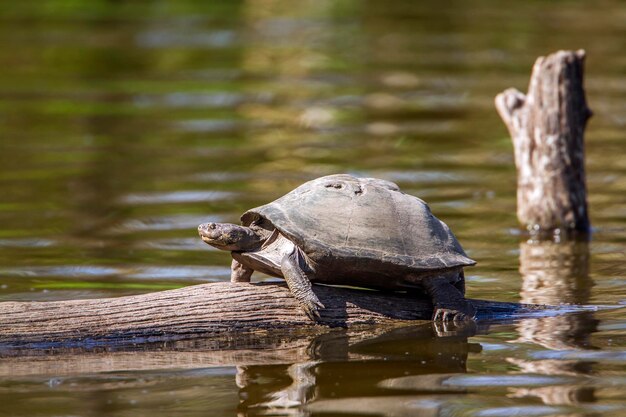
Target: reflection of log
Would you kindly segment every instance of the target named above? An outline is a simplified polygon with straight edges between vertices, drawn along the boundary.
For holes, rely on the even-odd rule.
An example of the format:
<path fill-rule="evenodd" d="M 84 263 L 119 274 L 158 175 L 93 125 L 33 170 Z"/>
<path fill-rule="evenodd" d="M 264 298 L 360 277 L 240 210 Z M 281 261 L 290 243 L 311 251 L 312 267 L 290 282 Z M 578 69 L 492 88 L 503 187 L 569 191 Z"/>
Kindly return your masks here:
<path fill-rule="evenodd" d="M 30 345 L 36 348 L 60 346 L 112 346 L 189 338 L 213 334 L 228 335 L 233 333 L 266 329 L 295 329 L 311 327 L 317 324 L 306 318 L 284 284 L 212 283 L 168 291 L 117 298 L 47 302 L 0 302 L 0 348 Z M 336 327 L 344 327 L 357 324 L 388 323 L 431 319 L 432 307 L 429 301 L 400 294 L 317 286 L 313 288 L 320 299 L 326 306 L 320 324 Z M 477 308 L 479 318 L 503 318 L 520 317 L 545 309 L 545 306 L 527 306 L 518 304 L 472 300 Z"/>
<path fill-rule="evenodd" d="M 330 329 L 321 327 L 304 332 L 282 331 L 265 332 L 259 331 L 248 334 L 231 334 L 226 337 L 213 337 L 126 346 L 120 349 L 112 350 L 107 347 L 94 349 L 74 348 L 64 348 L 51 350 L 19 350 L 4 353 L 18 355 L 0 357 L 0 377 L 13 377 L 35 375 L 48 375 L 61 376 L 118 371 L 128 372 L 136 371 L 176 369 L 195 369 L 205 367 L 226 367 L 243 366 L 250 367 L 298 363 L 320 359 L 327 360 L 329 355 L 319 352 L 327 347 L 337 350 L 335 339 L 339 339 L 347 346 L 374 339 L 380 335 L 394 330 L 384 326 L 359 326 L 353 329 Z M 347 348 L 340 349 L 342 360 L 364 360 L 368 355 L 357 353 L 348 353 Z M 432 332 L 429 325 L 423 332 L 432 338 Z"/>
<path fill-rule="evenodd" d="M 378 384 L 382 380 L 419 375 L 424 384 L 440 392 L 446 389 L 434 386 L 439 374 L 454 375 L 465 373 L 468 353 L 480 351 L 480 345 L 468 342 L 467 336 L 438 337 L 430 322 L 414 325 L 390 326 L 386 325 L 356 326 L 349 329 L 331 329 L 320 326 L 301 332 L 288 331 L 256 332 L 247 335 L 235 333 L 228 336 L 143 345 L 118 351 L 106 349 L 62 349 L 31 356 L 0 358 L 0 376 L 10 383 L 17 380 L 18 391 L 24 382 L 30 380 L 47 390 L 49 386 L 41 383 L 43 377 L 52 377 L 46 382 L 54 387 L 55 395 L 102 390 L 146 390 L 157 395 L 163 395 L 157 384 L 174 379 L 178 386 L 199 386 L 205 391 L 210 384 L 203 385 L 199 380 L 215 374 L 202 372 L 184 372 L 185 369 L 200 369 L 210 367 L 237 367 L 235 381 L 238 388 L 240 401 L 236 411 L 244 415 L 278 407 L 302 405 L 318 398 L 325 399 L 335 397 L 337 390 L 344 396 L 362 395 L 379 391 Z M 216 371 L 224 377 L 219 384 L 226 386 L 232 378 L 230 369 Z M 131 371 L 143 371 L 140 378 L 129 377 Z M 169 370 L 165 379 L 162 372 L 144 372 L 148 370 Z M 85 384 L 78 374 L 85 374 L 91 383 Z M 221 347 L 216 349 L 216 339 L 222 339 Z M 350 375 L 350 378 L 337 379 L 337 375 Z M 151 393 L 141 398 L 146 400 Z"/>
<path fill-rule="evenodd" d="M 319 326 L 304 332 L 283 331 L 257 332 L 249 335 L 235 334 L 220 338 L 215 337 L 129 347 L 119 351 L 104 349 L 63 349 L 41 352 L 28 351 L 36 356 L 0 357 L 0 376 L 6 379 L 48 375 L 58 377 L 86 374 L 156 370 L 175 370 L 237 366 L 236 382 L 242 392 L 243 406 L 255 404 L 268 398 L 262 392 L 281 389 L 281 383 L 286 388 L 296 382 L 286 378 L 282 381 L 276 381 L 277 369 L 286 369 L 295 363 L 294 370 L 301 365 L 319 363 L 317 378 L 321 378 L 321 386 L 330 389 L 337 386 L 328 381 L 340 370 L 358 378 L 362 387 L 365 381 L 374 386 L 382 379 L 427 373 L 465 373 L 468 353 L 480 351 L 480 345 L 468 342 L 466 336 L 450 337 L 435 337 L 435 331 L 429 323 L 406 326 L 357 326 L 350 329 L 330 329 Z M 215 339 L 222 339 L 220 347 L 216 348 Z M 322 390 L 322 396 L 333 395 Z M 364 361 L 369 361 L 368 366 L 363 366 Z M 130 382 L 124 381 L 126 388 Z"/>
<path fill-rule="evenodd" d="M 575 231 L 585 234 L 589 232 L 584 167 L 584 130 L 591 113 L 587 106 L 583 86 L 583 75 L 584 51 L 570 52 L 560 51 L 546 57 L 539 57 L 534 66 L 527 96 L 514 89 L 508 89 L 496 97 L 496 106 L 513 139 L 516 166 L 518 171 L 518 217 L 520 222 L 534 232 L 551 232 L 557 230 L 565 232 Z"/>
<path fill-rule="evenodd" d="M 449 394 L 424 394 L 418 395 L 401 395 L 369 396 L 319 400 L 305 406 L 306 412 L 316 415 L 369 415 L 391 417 L 417 416 L 422 417 L 436 417 L 444 415 L 452 415 L 459 410 L 448 406 L 451 398 Z"/>
<path fill-rule="evenodd" d="M 287 362 L 296 362 L 308 359 L 306 350 L 310 342 L 310 338 L 302 338 L 301 341 L 278 338 L 277 342 L 283 342 L 243 348 L 233 348 L 226 350 L 214 350 L 209 342 L 209 347 L 202 351 L 202 345 L 190 348 L 169 346 L 159 349 L 153 345 L 149 350 L 109 352 L 99 350 L 91 352 L 82 349 L 64 350 L 52 353 L 39 351 L 37 356 L 4 357 L 0 359 L 0 377 L 10 377 L 36 375 L 51 375 L 60 376 L 118 371 L 141 371 L 171 369 L 194 369 L 205 367 L 235 366 L 241 363 L 252 364 L 281 364 Z"/>

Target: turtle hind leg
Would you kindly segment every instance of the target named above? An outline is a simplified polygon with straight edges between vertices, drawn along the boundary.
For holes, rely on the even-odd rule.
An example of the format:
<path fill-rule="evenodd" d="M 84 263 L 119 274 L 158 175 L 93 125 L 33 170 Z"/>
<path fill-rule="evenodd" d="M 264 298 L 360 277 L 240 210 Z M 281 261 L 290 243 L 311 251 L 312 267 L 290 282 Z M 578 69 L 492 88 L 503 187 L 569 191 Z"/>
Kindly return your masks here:
<path fill-rule="evenodd" d="M 281 263 L 281 271 L 291 292 L 296 299 L 299 305 L 310 319 L 315 320 L 320 318 L 320 309 L 325 308 L 313 291 L 311 282 L 302 268 L 301 264 L 304 260 L 299 248 L 294 247 L 293 251 L 282 258 Z"/>
<path fill-rule="evenodd" d="M 434 277 L 423 280 L 423 284 L 427 293 L 431 297 L 434 309 L 432 319 L 434 321 L 449 321 L 460 322 L 473 319 L 475 315 L 476 311 L 472 303 L 465 298 L 463 292 L 458 288 L 459 282 L 452 282 L 446 277 Z"/>
<path fill-rule="evenodd" d="M 254 271 L 252 268 L 245 266 L 238 261 L 233 258 L 231 266 L 231 282 L 251 282 L 251 277 Z"/>
<path fill-rule="evenodd" d="M 458 275 L 458 280 L 453 284 L 456 289 L 464 296 L 465 296 L 465 279 L 464 272 L 462 269 Z"/>

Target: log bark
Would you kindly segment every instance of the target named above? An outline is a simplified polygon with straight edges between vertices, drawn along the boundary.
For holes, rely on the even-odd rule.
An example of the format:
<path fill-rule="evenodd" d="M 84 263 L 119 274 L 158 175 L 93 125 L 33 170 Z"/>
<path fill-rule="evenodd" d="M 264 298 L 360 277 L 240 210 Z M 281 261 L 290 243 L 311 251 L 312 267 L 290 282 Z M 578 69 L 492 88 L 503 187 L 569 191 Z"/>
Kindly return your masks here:
<path fill-rule="evenodd" d="M 527 95 L 513 88 L 508 89 L 498 95 L 495 100 L 496 107 L 511 135 L 514 147 L 518 181 L 517 196 L 517 213 L 519 221 L 534 234 L 588 234 L 590 227 L 587 204 L 584 162 L 584 130 L 591 113 L 587 105 L 583 84 L 583 75 L 585 51 L 559 51 L 546 57 L 539 57 L 534 65 Z"/>
<path fill-rule="evenodd" d="M 304 315 L 285 285 L 272 283 L 249 284 L 224 282 L 199 285 L 173 290 L 118 298 L 41 302 L 0 302 L 0 352 L 20 348 L 42 349 L 75 347 L 92 348 L 100 346 L 115 347 L 211 336 L 228 344 L 230 335 L 238 333 L 268 330 L 292 331 L 328 327 L 345 327 L 362 324 L 398 324 L 430 319 L 432 312 L 430 301 L 402 294 L 340 288 L 315 285 L 314 291 L 326 307 L 319 322 L 313 322 Z M 478 311 L 478 319 L 500 319 L 525 317 L 549 309 L 553 312 L 558 307 L 551 307 L 476 300 L 472 300 Z"/>

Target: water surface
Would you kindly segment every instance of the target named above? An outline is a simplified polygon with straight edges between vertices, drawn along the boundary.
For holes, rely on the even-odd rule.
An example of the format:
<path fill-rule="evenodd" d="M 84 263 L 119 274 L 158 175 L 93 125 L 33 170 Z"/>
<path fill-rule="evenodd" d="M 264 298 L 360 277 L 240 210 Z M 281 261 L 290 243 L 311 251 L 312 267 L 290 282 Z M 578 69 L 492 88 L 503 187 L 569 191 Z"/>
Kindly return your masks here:
<path fill-rule="evenodd" d="M 451 227 L 477 266 L 466 271 L 470 297 L 507 301 L 617 305 L 626 303 L 626 91 L 625 70 L 626 8 L 620 1 L 534 1 L 506 4 L 489 0 L 439 2 L 359 1 L 106 2 L 44 1 L 0 4 L 0 300 L 54 300 L 119 296 L 229 279 L 229 256 L 201 243 L 194 227 L 204 221 L 236 221 L 245 209 L 268 202 L 309 179 L 340 171 L 395 180 L 404 190 L 428 201 L 434 213 Z M 59 356 L 57 369 L 45 363 L 4 369 L 0 383 L 0 415 L 73 415 L 310 415 L 617 416 L 625 414 L 626 322 L 622 309 L 493 325 L 473 337 L 437 338 L 430 327 L 336 331 L 287 339 L 282 350 L 271 344 L 247 346 L 255 353 L 215 357 L 205 344 L 152 347 L 150 352 L 91 352 L 82 368 L 73 355 Z M 511 85 L 525 91 L 534 58 L 561 48 L 587 50 L 586 83 L 589 103 L 594 112 L 586 134 L 589 199 L 594 234 L 591 243 L 528 243 L 515 218 L 515 176 L 510 139 L 492 104 L 495 95 Z"/>

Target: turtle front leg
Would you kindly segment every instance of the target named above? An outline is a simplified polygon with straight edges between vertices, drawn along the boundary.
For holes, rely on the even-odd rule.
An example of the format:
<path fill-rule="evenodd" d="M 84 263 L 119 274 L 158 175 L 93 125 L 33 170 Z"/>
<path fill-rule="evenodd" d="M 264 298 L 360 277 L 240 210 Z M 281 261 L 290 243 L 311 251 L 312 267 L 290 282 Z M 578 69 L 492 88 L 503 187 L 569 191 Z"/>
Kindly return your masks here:
<path fill-rule="evenodd" d="M 281 263 L 281 271 L 291 292 L 296 299 L 299 305 L 310 319 L 315 320 L 320 318 L 320 309 L 326 308 L 312 290 L 312 284 L 301 266 L 301 262 L 303 262 L 303 258 L 299 248 L 294 247 L 293 251 L 282 258 Z"/>
<path fill-rule="evenodd" d="M 453 321 L 457 323 L 473 319 L 475 315 L 476 311 L 474 307 L 455 286 L 446 278 L 436 279 L 432 278 L 423 280 L 426 291 L 431 298 L 434 308 L 432 319 L 434 321 Z"/>
<path fill-rule="evenodd" d="M 244 265 L 237 261 L 233 258 L 231 266 L 231 282 L 251 282 L 251 276 L 255 270 Z"/>

